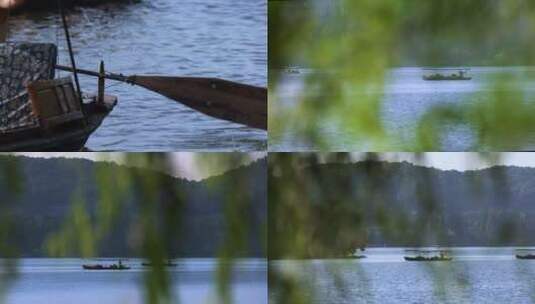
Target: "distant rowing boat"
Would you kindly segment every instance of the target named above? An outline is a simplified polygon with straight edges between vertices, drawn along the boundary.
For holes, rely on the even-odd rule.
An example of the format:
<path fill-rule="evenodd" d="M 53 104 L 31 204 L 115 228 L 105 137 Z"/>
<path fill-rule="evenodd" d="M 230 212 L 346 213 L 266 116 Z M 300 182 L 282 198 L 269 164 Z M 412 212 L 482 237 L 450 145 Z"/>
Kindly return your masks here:
<path fill-rule="evenodd" d="M 415 256 L 404 256 L 404 259 L 407 261 L 430 262 L 439 261 L 450 261 L 453 259 L 452 258 L 446 250 L 408 250 L 411 251 L 415 252 L 418 254 Z"/>
<path fill-rule="evenodd" d="M 126 266 L 122 266 L 112 265 L 108 266 L 102 265 L 83 265 L 83 269 L 88 270 L 127 270 L 131 269 L 130 267 Z"/>
<path fill-rule="evenodd" d="M 407 261 L 420 261 L 424 262 L 439 261 L 450 261 L 453 259 L 450 257 L 439 257 L 441 256 L 426 257 L 422 256 L 410 257 L 407 256 L 403 258 Z"/>
<path fill-rule="evenodd" d="M 127 270 L 131 269 L 131 268 L 123 264 L 121 260 L 120 259 L 118 264 L 106 265 L 98 264 L 88 265 L 90 264 L 82 265 L 82 266 L 84 270 Z"/>
<path fill-rule="evenodd" d="M 458 80 L 465 81 L 473 79 L 471 77 L 466 75 L 470 69 L 466 68 L 425 68 L 424 71 L 425 73 L 422 78 L 427 81 L 435 81 Z M 457 72 L 451 72 L 455 70 Z"/>
<path fill-rule="evenodd" d="M 533 249 L 517 249 L 517 253 L 515 255 L 516 259 L 527 260 L 535 260 L 535 254 Z"/>

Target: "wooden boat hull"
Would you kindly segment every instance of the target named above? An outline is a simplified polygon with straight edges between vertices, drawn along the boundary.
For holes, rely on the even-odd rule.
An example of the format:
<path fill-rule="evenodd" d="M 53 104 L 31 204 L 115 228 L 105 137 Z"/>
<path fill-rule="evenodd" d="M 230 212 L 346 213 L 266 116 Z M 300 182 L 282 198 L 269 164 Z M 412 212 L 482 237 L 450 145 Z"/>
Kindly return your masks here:
<path fill-rule="evenodd" d="M 112 96 L 106 96 L 105 105 L 100 105 L 95 102 L 84 104 L 85 123 L 79 122 L 63 125 L 50 131 L 45 131 L 39 127 L 24 129 L 7 133 L 0 134 L 0 152 L 14 152 L 18 151 L 31 152 L 44 152 L 57 151 L 64 152 L 79 151 L 83 148 L 89 137 L 101 124 L 113 109 L 117 102 L 117 98 Z"/>
<path fill-rule="evenodd" d="M 424 262 L 443 261 L 450 261 L 453 259 L 450 257 L 428 257 L 430 258 L 424 257 L 407 257 L 407 256 L 403 258 L 407 261 L 413 261 Z"/>
<path fill-rule="evenodd" d="M 430 81 L 467 81 L 472 79 L 472 77 L 455 77 L 443 76 L 439 77 L 431 76 L 425 76 L 424 75 L 423 80 Z"/>
<path fill-rule="evenodd" d="M 128 270 L 132 268 L 125 266 L 123 266 L 120 267 L 115 265 L 110 266 L 98 265 L 84 265 L 82 266 L 84 270 L 124 270 Z"/>

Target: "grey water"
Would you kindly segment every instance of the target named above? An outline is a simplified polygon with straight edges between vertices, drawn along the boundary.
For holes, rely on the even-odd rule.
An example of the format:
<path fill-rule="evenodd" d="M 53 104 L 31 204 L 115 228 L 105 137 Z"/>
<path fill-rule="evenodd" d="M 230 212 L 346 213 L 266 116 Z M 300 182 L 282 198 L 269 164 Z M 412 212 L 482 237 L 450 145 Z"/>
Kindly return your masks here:
<path fill-rule="evenodd" d="M 104 60 L 107 71 L 128 74 L 152 74 L 205 77 L 216 77 L 259 86 L 267 86 L 267 0 L 261 0 L 149 0 L 141 0 L 126 4 L 111 4 L 88 8 L 78 8 L 68 12 L 72 40 L 78 67 L 97 71 L 100 60 Z M 144 89 L 108 81 L 107 93 L 119 96 L 118 106 L 90 138 L 86 147 L 95 151 L 252 151 L 263 150 L 267 147 L 267 132 L 254 129 L 205 116 L 178 103 Z M 67 48 L 57 11 L 12 16 L 9 23 L 10 31 L 9 41 L 51 42 L 58 44 L 60 50 L 59 63 L 69 64 Z M 83 91 L 96 92 L 97 82 L 95 78 L 80 76 Z M 55 75 L 68 76 L 64 71 Z"/>
<path fill-rule="evenodd" d="M 365 251 L 366 258 L 358 260 L 320 260 L 298 261 L 294 260 L 270 261 L 270 265 L 275 272 L 293 275 L 301 282 L 307 282 L 305 294 L 313 297 L 315 303 L 331 304 L 340 303 L 468 303 L 535 303 L 535 260 L 517 260 L 514 255 L 517 251 L 513 248 L 450 248 L 453 260 L 449 262 L 405 262 L 403 256 L 413 254 L 402 248 L 372 248 Z M 270 302 L 275 303 L 277 291 L 270 288 Z"/>
<path fill-rule="evenodd" d="M 24 259 L 19 261 L 18 274 L 15 280 L 10 282 L 6 294 L 0 295 L 0 303 L 3 296 L 6 304 L 56 303 L 61 304 L 79 303 L 84 304 L 95 303 L 106 304 L 127 303 L 132 304 L 145 303 L 144 280 L 144 274 L 148 269 L 141 266 L 141 260 L 135 259 L 123 260 L 124 264 L 130 266 L 131 270 L 113 271 L 86 271 L 80 266 L 84 263 L 116 263 L 116 260 L 44 259 Z M 174 261 L 179 265 L 168 268 L 171 280 L 171 292 L 175 303 L 220 303 L 216 291 L 216 276 L 217 261 L 213 259 L 186 259 Z M 265 260 L 257 259 L 237 260 L 233 272 L 233 278 L 231 283 L 232 303 L 242 304 L 255 303 L 267 303 L 267 268 Z"/>
<path fill-rule="evenodd" d="M 530 103 L 535 100 L 535 67 L 471 67 L 470 74 L 472 81 L 424 81 L 422 68 L 411 67 L 390 69 L 387 73 L 383 83 L 377 86 L 371 86 L 363 92 L 353 88 L 344 93 L 356 102 L 364 95 L 370 96 L 375 95 L 381 101 L 380 120 L 390 139 L 389 150 L 393 151 L 397 149 L 405 151 L 415 139 L 416 128 L 425 113 L 438 106 L 457 107 L 489 100 L 494 94 L 497 81 L 507 80 L 511 91 Z M 301 69 L 301 73 L 284 75 L 278 85 L 271 100 L 275 99 L 278 112 L 283 113 L 293 111 L 307 101 L 303 99 L 303 93 L 315 94 L 313 90 L 305 85 L 305 81 L 312 73 L 320 81 L 323 74 L 331 78 L 334 71 L 320 71 L 308 69 Z M 348 130 L 338 125 L 336 121 L 324 119 L 315 123 L 317 132 L 327 143 L 330 151 L 368 151 L 376 149 L 367 142 L 360 141 Z M 319 146 L 294 130 L 282 128 L 282 133 L 276 134 L 270 131 L 269 149 L 273 151 L 302 151 L 319 150 Z M 466 151 L 473 150 L 475 136 L 474 131 L 468 125 L 444 125 L 444 136 L 442 137 L 440 151 Z M 532 137 L 526 139 L 526 150 L 535 147 L 535 127 Z M 317 92 L 323 96 L 330 96 L 325 92 Z M 325 104 L 333 101 L 324 99 Z M 269 105 L 274 108 L 274 102 Z"/>

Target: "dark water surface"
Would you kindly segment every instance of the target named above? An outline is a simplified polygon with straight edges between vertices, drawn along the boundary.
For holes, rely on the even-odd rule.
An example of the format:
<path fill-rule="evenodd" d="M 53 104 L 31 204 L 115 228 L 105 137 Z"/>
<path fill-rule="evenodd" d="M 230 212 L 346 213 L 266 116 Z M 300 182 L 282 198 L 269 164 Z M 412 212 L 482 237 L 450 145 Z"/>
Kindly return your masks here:
<path fill-rule="evenodd" d="M 267 86 L 267 0 L 145 0 L 140 3 L 125 5 L 118 4 L 76 9 L 68 13 L 71 24 L 71 33 L 78 66 L 82 68 L 96 70 L 101 59 L 105 61 L 107 71 L 127 74 L 153 74 L 216 77 L 262 86 Z M 119 104 L 88 142 L 87 147 L 92 150 L 149 151 L 229 150 L 238 151 L 262 150 L 266 147 L 267 133 L 239 125 L 211 118 L 147 90 L 109 81 L 108 93 L 119 96 Z M 57 43 L 60 48 L 59 62 L 65 64 L 69 62 L 64 38 L 57 12 L 20 15 L 10 19 L 11 41 L 33 41 Z M 88 92 L 96 91 L 97 79 L 82 76 L 82 89 Z"/>
<path fill-rule="evenodd" d="M 284 261 L 270 262 L 270 267 L 297 277 L 301 280 L 311 282 L 312 289 L 308 294 L 315 297 L 315 303 L 329 304 L 360 303 L 476 303 L 535 303 L 535 260 L 517 260 L 514 256 L 515 252 L 514 248 L 452 248 L 452 262 L 405 262 L 403 256 L 409 254 L 402 248 L 374 248 L 365 251 L 367 258 L 359 260 L 334 260 Z M 270 295 L 274 300 L 275 291 L 270 289 Z"/>
<path fill-rule="evenodd" d="M 343 94 L 352 98 L 357 102 L 365 96 L 376 96 L 381 102 L 381 121 L 389 137 L 388 151 L 406 151 L 414 141 L 417 126 L 425 113 L 438 106 L 448 106 L 453 108 L 475 103 L 488 101 L 496 95 L 496 84 L 509 86 L 500 97 L 520 98 L 532 104 L 535 100 L 535 67 L 473 67 L 469 74 L 474 78 L 469 81 L 426 81 L 422 79 L 423 72 L 421 68 L 408 67 L 389 70 L 383 84 L 371 86 L 363 91 L 349 87 Z M 333 71 L 316 71 L 302 68 L 300 74 L 285 74 L 275 93 L 279 112 L 292 111 L 304 102 L 303 97 L 304 92 L 314 95 L 314 91 L 304 85 L 304 81 L 311 73 L 320 79 L 325 75 L 331 78 Z M 360 141 L 345 128 L 340 127 L 335 120 L 324 119 L 315 123 L 318 132 L 328 144 L 330 151 L 376 151 L 377 147 L 372 146 L 367 142 Z M 441 141 L 440 151 L 472 151 L 474 146 L 474 132 L 469 126 L 443 125 L 444 135 Z M 280 135 L 270 131 L 269 148 L 274 151 L 303 151 L 318 150 L 319 147 L 291 129 L 283 129 Z M 535 147 L 535 127 L 531 138 L 525 138 L 526 150 Z M 334 93 L 324 92 L 317 92 L 324 97 Z M 333 102 L 326 98 L 325 103 Z M 355 113 L 355 118 L 360 114 Z M 324 117 L 328 117 L 326 112 Z"/>
<path fill-rule="evenodd" d="M 82 263 L 112 263 L 117 262 L 103 260 L 93 261 L 74 259 L 23 259 L 19 271 L 19 276 L 7 291 L 6 304 L 23 304 L 46 303 L 69 304 L 73 303 L 84 304 L 94 303 L 105 304 L 126 303 L 133 304 L 144 303 L 144 272 L 148 269 L 141 266 L 141 260 L 133 259 L 127 260 L 122 263 L 132 267 L 132 270 L 116 271 L 86 271 L 81 268 Z M 171 289 L 177 303 L 220 303 L 215 301 L 216 297 L 215 270 L 217 266 L 217 261 L 212 259 L 187 259 L 175 261 L 179 266 L 170 268 L 170 276 L 173 281 Z M 234 274 L 232 283 L 233 303 L 242 304 L 254 303 L 267 304 L 267 272 L 265 260 L 248 259 L 238 261 L 234 270 Z"/>

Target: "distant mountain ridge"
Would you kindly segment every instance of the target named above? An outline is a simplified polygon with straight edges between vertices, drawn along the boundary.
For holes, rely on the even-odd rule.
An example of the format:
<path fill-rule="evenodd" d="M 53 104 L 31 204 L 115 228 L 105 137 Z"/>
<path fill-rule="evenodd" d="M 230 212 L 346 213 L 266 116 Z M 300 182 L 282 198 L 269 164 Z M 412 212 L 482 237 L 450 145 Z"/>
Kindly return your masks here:
<path fill-rule="evenodd" d="M 315 175 L 314 179 L 326 189 L 315 195 L 308 195 L 314 208 L 323 204 L 331 204 L 342 200 L 362 207 L 370 212 L 364 215 L 369 224 L 366 230 L 367 246 L 416 246 L 420 245 L 477 246 L 535 246 L 535 225 L 532 224 L 535 219 L 535 168 L 506 166 L 494 166 L 486 169 L 464 171 L 446 170 L 416 165 L 406 162 L 363 161 L 355 163 L 335 163 L 319 164 L 303 168 L 305 176 Z M 379 208 L 389 216 L 393 223 L 398 223 L 399 227 L 387 233 L 374 217 Z M 340 189 L 335 187 L 344 181 L 349 181 Z"/>
<path fill-rule="evenodd" d="M 164 183 L 179 187 L 182 198 L 186 203 L 183 208 L 181 229 L 182 233 L 177 237 L 176 256 L 187 257 L 214 257 L 220 249 L 226 234 L 226 222 L 225 211 L 229 195 L 234 191 L 242 190 L 247 199 L 244 221 L 250 223 L 247 234 L 248 238 L 247 250 L 241 253 L 246 256 L 263 256 L 265 247 L 266 201 L 266 159 L 262 159 L 201 181 L 191 181 L 171 176 L 154 170 L 120 165 L 110 162 L 95 162 L 83 159 L 52 158 L 48 159 L 17 156 L 0 156 L 0 196 L 4 197 L 0 204 L 0 211 L 9 212 L 11 219 L 15 219 L 16 225 L 12 231 L 22 256 L 44 256 L 44 241 L 50 233 L 58 230 L 71 210 L 72 202 L 77 193 L 85 202 L 91 217 L 96 215 L 99 196 L 98 172 L 120 172 L 127 175 L 135 174 L 157 178 Z M 110 234 L 110 239 L 106 240 L 106 246 L 100 246 L 99 256 L 139 256 L 139 252 L 130 247 L 132 227 L 126 225 L 140 215 L 136 203 L 135 191 L 131 190 L 127 200 L 124 217 L 119 225 Z M 17 167 L 24 182 L 21 186 L 23 191 L 15 198 L 11 193 L 7 177 L 2 175 L 2 168 Z M 247 180 L 247 185 L 236 184 L 236 180 Z"/>

